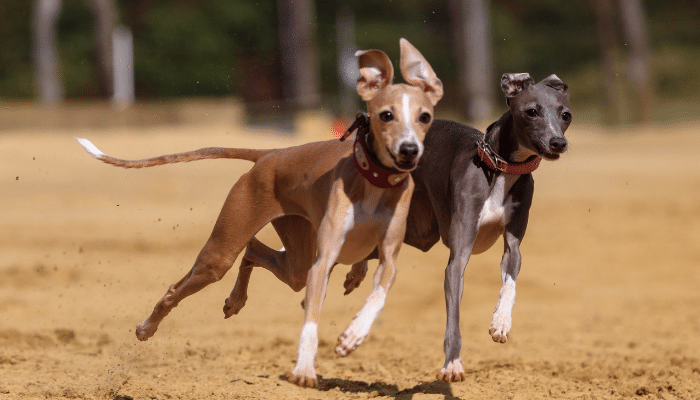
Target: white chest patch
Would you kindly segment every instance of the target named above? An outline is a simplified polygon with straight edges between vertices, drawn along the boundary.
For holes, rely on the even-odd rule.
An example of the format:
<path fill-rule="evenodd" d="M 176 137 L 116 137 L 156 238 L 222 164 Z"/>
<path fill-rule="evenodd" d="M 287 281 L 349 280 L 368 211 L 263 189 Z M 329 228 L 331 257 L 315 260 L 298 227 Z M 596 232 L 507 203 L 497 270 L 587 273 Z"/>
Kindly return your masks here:
<path fill-rule="evenodd" d="M 509 192 L 512 186 L 519 177 L 519 175 L 504 174 L 500 174 L 496 179 L 489 195 L 484 204 L 480 213 L 477 227 L 479 229 L 483 226 L 497 224 L 495 225 L 505 226 L 505 211 L 504 206 L 507 193 Z"/>

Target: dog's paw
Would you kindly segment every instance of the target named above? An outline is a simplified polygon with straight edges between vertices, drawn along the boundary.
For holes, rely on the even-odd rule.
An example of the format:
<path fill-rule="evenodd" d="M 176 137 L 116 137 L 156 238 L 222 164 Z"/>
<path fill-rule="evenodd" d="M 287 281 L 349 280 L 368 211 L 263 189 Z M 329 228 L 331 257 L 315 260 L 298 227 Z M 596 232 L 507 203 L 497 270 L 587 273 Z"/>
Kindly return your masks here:
<path fill-rule="evenodd" d="M 247 298 L 240 299 L 234 300 L 230 297 L 225 300 L 225 304 L 223 310 L 226 319 L 234 315 L 237 315 L 244 306 L 245 306 Z"/>
<path fill-rule="evenodd" d="M 509 315 L 503 315 L 495 313 L 493 317 L 492 323 L 489 332 L 494 342 L 501 343 L 506 343 L 508 339 L 508 335 L 511 328 L 512 320 Z"/>
<path fill-rule="evenodd" d="M 442 368 L 438 374 L 437 373 L 436 379 L 443 382 L 457 382 L 464 381 L 465 377 L 463 363 L 461 357 L 448 363 L 446 367 Z"/>
<path fill-rule="evenodd" d="M 139 341 L 145 341 L 152 336 L 153 336 L 157 329 L 157 325 L 150 324 L 147 319 L 137 325 L 135 332 L 136 336 Z"/>
<path fill-rule="evenodd" d="M 318 380 L 316 375 L 313 366 L 307 367 L 296 366 L 292 372 L 287 375 L 287 381 L 301 387 L 316 388 L 318 385 Z"/>
<path fill-rule="evenodd" d="M 339 337 L 335 349 L 336 355 L 343 357 L 347 356 L 359 347 L 367 336 L 368 334 L 368 330 L 356 323 L 357 319 L 356 317 Z"/>
<path fill-rule="evenodd" d="M 353 266 L 346 276 L 346 281 L 345 279 L 344 286 L 345 290 L 344 295 L 348 295 L 350 293 L 359 286 L 364 279 L 366 275 L 367 270 L 365 266 L 365 268 L 357 267 L 354 264 Z"/>

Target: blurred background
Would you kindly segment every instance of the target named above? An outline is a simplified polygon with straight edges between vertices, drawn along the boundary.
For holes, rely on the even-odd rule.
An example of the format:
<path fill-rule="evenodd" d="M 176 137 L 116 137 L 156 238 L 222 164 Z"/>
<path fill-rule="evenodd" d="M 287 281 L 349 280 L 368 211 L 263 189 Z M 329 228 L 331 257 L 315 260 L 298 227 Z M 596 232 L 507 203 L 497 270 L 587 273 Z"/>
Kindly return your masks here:
<path fill-rule="evenodd" d="M 697 399 L 700 388 L 700 156 L 700 3 L 696 0 L 420 0 L 349 0 L 341 2 L 301 0 L 0 0 L 0 399 L 246 398 L 255 399 L 354 399 L 386 395 L 396 399 L 611 399 L 630 398 Z M 183 276 L 210 233 L 232 184 L 252 166 L 244 160 L 212 160 L 138 171 L 115 168 L 90 159 L 73 137 L 87 137 L 109 155 L 138 159 L 210 146 L 280 148 L 332 137 L 363 105 L 355 91 L 357 49 L 382 49 L 398 66 L 400 37 L 405 37 L 422 52 L 446 87 L 435 116 L 466 122 L 482 130 L 506 110 L 499 77 L 506 72 L 528 72 L 537 82 L 554 73 L 568 84 L 574 121 L 566 134 L 571 148 L 557 163 L 544 163 L 535 173 L 536 189 L 525 240 L 512 335 L 505 346 L 494 344 L 487 332 L 501 285 L 498 267 L 504 247 L 498 245 L 468 262 L 461 310 L 466 382 L 450 385 L 433 382 L 443 360 L 445 314 L 443 281 L 449 250 L 439 243 L 426 253 L 404 245 L 399 256 L 400 275 L 371 334 L 355 356 L 337 359 L 332 345 L 371 291 L 370 278 L 350 296 L 342 296 L 346 267 L 339 266 L 332 276 L 319 329 L 319 372 L 326 377 L 320 391 L 305 391 L 279 379 L 293 367 L 303 314 L 300 304 L 305 292 L 295 293 L 268 272 L 254 271 L 247 308 L 234 318 L 222 319 L 223 301 L 235 284 L 238 264 L 218 283 L 183 301 L 149 342 L 139 343 L 132 332 L 167 288 Z M 270 225 L 256 236 L 274 249 L 282 245 Z"/>
<path fill-rule="evenodd" d="M 63 118 L 46 119 L 52 124 L 108 123 L 79 113 L 84 105 L 101 106 L 110 123 L 174 122 L 198 115 L 198 111 L 184 110 L 184 106 L 199 104 L 213 111 L 219 106 L 240 111 L 226 118 L 244 118 L 246 123 L 272 124 L 279 128 L 294 129 L 295 114 L 309 111 L 350 118 L 361 105 L 353 87 L 357 74 L 354 53 L 356 49 L 382 48 L 398 65 L 398 38 L 405 37 L 425 55 L 447 88 L 437 115 L 475 123 L 491 120 L 505 109 L 499 86 L 500 75 L 506 72 L 529 72 L 537 82 L 554 72 L 569 85 L 576 121 L 614 125 L 635 122 L 693 120 L 700 116 L 698 88 L 700 77 L 700 3 L 693 0 L 644 1 L 640 0 L 529 1 L 525 0 L 356 0 L 340 2 L 305 0 L 141 0 L 4 0 L 0 6 L 0 102 L 12 104 L 14 112 L 3 106 L 0 128 L 18 128 L 37 121 L 21 111 L 33 107 L 59 107 Z M 139 106 L 142 112 L 126 111 Z"/>

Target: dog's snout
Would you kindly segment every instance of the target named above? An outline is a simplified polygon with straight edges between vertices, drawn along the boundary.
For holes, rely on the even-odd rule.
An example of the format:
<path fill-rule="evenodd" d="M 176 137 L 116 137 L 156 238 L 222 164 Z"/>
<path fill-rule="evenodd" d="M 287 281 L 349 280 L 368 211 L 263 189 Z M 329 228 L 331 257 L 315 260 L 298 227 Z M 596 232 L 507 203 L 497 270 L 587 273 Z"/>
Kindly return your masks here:
<path fill-rule="evenodd" d="M 552 152 L 561 153 L 565 151 L 567 149 L 568 143 L 566 139 L 561 137 L 555 137 L 550 140 L 550 148 Z"/>
<path fill-rule="evenodd" d="M 399 153 L 400 157 L 404 160 L 412 160 L 417 157 L 419 149 L 417 144 L 413 143 L 402 143 L 399 149 Z"/>

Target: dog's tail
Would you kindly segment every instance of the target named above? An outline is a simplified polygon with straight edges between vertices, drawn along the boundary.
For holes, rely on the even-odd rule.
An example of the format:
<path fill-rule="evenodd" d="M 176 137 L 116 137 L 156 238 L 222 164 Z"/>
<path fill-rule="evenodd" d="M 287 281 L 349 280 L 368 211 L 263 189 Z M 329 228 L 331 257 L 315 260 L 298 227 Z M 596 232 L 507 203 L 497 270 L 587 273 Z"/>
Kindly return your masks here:
<path fill-rule="evenodd" d="M 75 137 L 87 152 L 95 158 L 109 164 L 125 168 L 141 168 L 174 163 L 196 161 L 196 160 L 221 158 L 245 160 L 255 162 L 259 159 L 274 150 L 225 148 L 215 147 L 204 148 L 197 150 L 174 154 L 165 155 L 146 159 L 136 160 L 127 160 L 115 158 L 107 155 L 99 149 L 87 139 Z"/>

